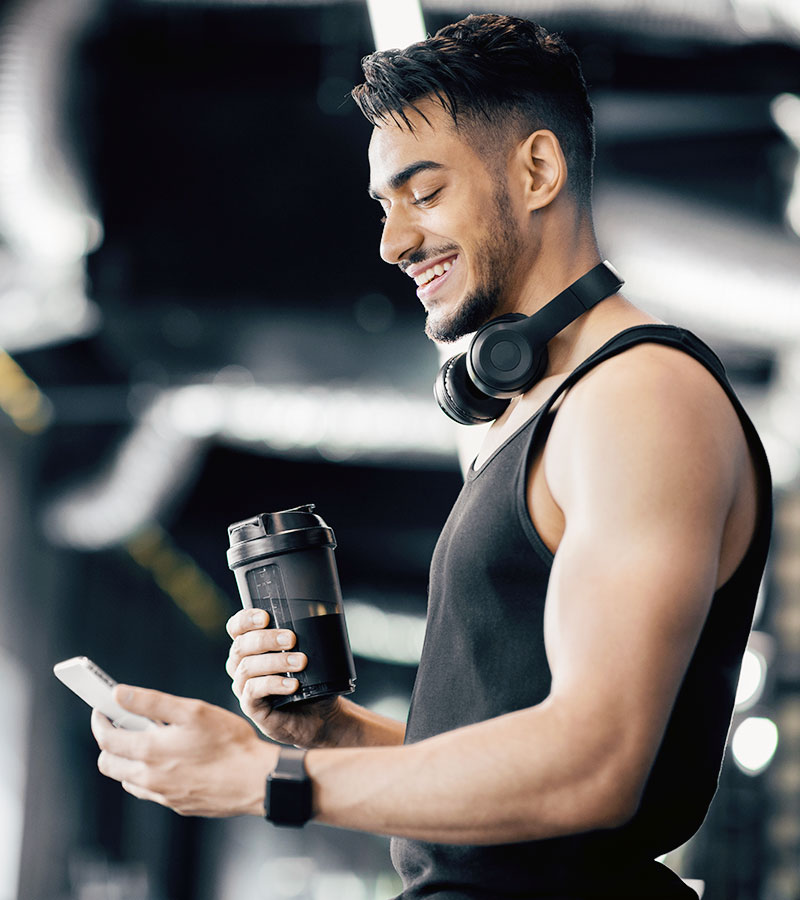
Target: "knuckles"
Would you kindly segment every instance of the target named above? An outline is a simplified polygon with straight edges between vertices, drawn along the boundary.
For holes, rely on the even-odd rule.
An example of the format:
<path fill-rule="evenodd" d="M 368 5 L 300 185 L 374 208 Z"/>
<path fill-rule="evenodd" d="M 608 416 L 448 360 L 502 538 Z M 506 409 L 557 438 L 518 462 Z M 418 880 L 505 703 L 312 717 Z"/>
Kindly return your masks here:
<path fill-rule="evenodd" d="M 189 724 L 198 725 L 205 721 L 209 714 L 209 705 L 204 701 L 196 699 L 188 699 L 185 710 Z"/>
<path fill-rule="evenodd" d="M 275 632 L 262 630 L 240 634 L 233 639 L 225 666 L 227 672 L 231 680 L 240 676 L 249 677 L 254 674 L 260 674 L 264 672 L 256 672 L 250 667 L 255 664 L 251 661 L 255 657 L 262 657 L 267 654 L 277 654 L 283 652 L 275 647 Z M 284 662 L 276 671 L 281 671 L 286 667 Z M 263 668 L 263 660 L 260 668 Z"/>
<path fill-rule="evenodd" d="M 253 679 L 247 680 L 242 689 L 242 696 L 252 702 L 260 698 L 257 688 L 256 683 Z"/>
<path fill-rule="evenodd" d="M 247 631 L 250 626 L 250 613 L 245 610 L 240 610 L 227 620 L 226 625 L 226 629 L 230 637 L 233 638 Z"/>
<path fill-rule="evenodd" d="M 226 630 L 231 639 L 235 639 L 248 633 L 263 632 L 265 625 L 255 625 L 252 620 L 253 612 L 249 610 L 240 610 L 229 618 L 226 623 Z M 266 619 L 269 620 L 269 615 Z"/>
<path fill-rule="evenodd" d="M 276 631 L 260 629 L 255 631 L 248 632 L 238 635 L 234 640 L 231 648 L 230 655 L 241 658 L 252 655 L 256 655 L 276 650 Z"/>
<path fill-rule="evenodd" d="M 229 618 L 226 623 L 226 631 L 233 640 L 244 630 L 241 624 L 241 610 Z"/>
<path fill-rule="evenodd" d="M 252 662 L 248 656 L 239 661 L 235 674 L 238 679 L 246 679 L 250 677 L 251 672 Z"/>

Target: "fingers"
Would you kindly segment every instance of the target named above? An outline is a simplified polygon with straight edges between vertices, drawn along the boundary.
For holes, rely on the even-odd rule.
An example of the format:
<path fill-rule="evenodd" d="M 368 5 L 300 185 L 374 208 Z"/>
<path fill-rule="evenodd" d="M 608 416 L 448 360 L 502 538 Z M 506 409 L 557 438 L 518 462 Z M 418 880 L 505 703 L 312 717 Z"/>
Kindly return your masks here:
<path fill-rule="evenodd" d="M 164 806 L 168 805 L 166 798 L 163 795 L 139 786 L 130 782 L 122 781 L 122 787 L 130 794 L 139 799 L 152 801 Z"/>
<path fill-rule="evenodd" d="M 93 709 L 91 720 L 91 729 L 97 742 L 101 749 L 122 757 L 131 758 L 140 758 L 145 755 L 147 743 L 143 732 L 131 731 L 114 727 L 108 718 L 98 711 Z"/>
<path fill-rule="evenodd" d="M 256 628 L 263 628 L 268 624 L 269 616 L 264 610 L 258 609 L 242 609 L 229 618 L 226 624 L 226 628 L 229 636 L 233 639 L 246 632 Z"/>
<path fill-rule="evenodd" d="M 117 685 L 113 692 L 114 699 L 125 709 L 156 721 L 171 724 L 184 724 L 189 722 L 196 716 L 198 707 L 202 701 L 177 696 L 155 690 L 125 685 Z"/>
<path fill-rule="evenodd" d="M 299 681 L 290 673 L 302 671 L 307 666 L 307 657 L 302 653 L 290 650 L 295 646 L 296 638 L 294 632 L 284 629 L 266 628 L 268 617 L 264 610 L 247 609 L 239 611 L 228 620 L 227 629 L 233 640 L 226 663 L 226 670 L 232 681 L 232 689 L 246 713 L 271 696 L 292 694 L 299 688 Z"/>
<path fill-rule="evenodd" d="M 91 720 L 91 728 L 101 750 L 97 762 L 98 769 L 103 774 L 123 783 L 123 787 L 135 796 L 163 802 L 149 791 L 141 787 L 131 791 L 131 784 L 135 781 L 140 782 L 147 774 L 147 760 L 150 755 L 146 736 L 141 732 L 128 731 L 115 728 L 107 718 L 97 710 L 93 710 Z"/>
<path fill-rule="evenodd" d="M 235 670 L 232 677 L 232 689 L 238 698 L 263 699 L 272 694 L 291 694 L 297 689 L 298 679 L 286 674 L 301 671 L 307 666 L 307 657 L 298 651 L 289 653 L 271 653 L 246 657 Z"/>
<path fill-rule="evenodd" d="M 164 795 L 146 786 L 152 780 L 147 761 L 124 758 L 104 749 L 98 757 L 97 764 L 98 769 L 102 774 L 119 782 L 127 792 L 140 799 L 149 800 L 164 805 L 169 805 Z"/>
<path fill-rule="evenodd" d="M 250 679 L 244 685 L 233 683 L 232 690 L 239 700 L 243 711 L 248 717 L 253 712 L 261 709 L 263 701 L 272 700 L 279 696 L 286 696 L 295 693 L 299 686 L 299 681 L 295 678 L 272 676 L 268 677 Z"/>
<path fill-rule="evenodd" d="M 108 777 L 121 782 L 135 782 L 139 783 L 146 778 L 147 768 L 143 761 L 131 759 L 116 755 L 108 750 L 104 750 L 98 756 L 97 765 L 100 772 Z"/>
<path fill-rule="evenodd" d="M 246 659 L 265 654 L 286 657 L 285 651 L 294 646 L 296 639 L 294 633 L 288 630 L 260 629 L 246 632 L 239 635 L 234 639 L 230 649 L 226 667 L 229 677 L 234 678 L 235 673 L 242 662 Z M 288 667 L 284 663 L 277 664 L 269 671 L 274 672 L 286 671 Z"/>

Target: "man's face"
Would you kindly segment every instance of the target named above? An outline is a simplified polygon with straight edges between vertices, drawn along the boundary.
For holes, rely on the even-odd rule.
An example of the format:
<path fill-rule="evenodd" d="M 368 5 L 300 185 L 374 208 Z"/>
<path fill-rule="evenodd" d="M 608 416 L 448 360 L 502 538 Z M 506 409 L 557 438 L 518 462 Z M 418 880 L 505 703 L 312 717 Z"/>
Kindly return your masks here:
<path fill-rule="evenodd" d="M 473 331 L 490 318 L 510 309 L 515 271 L 522 255 L 522 234 L 507 191 L 507 174 L 501 161 L 496 172 L 489 172 L 487 163 L 453 127 L 449 115 L 435 102 L 425 101 L 419 105 L 429 122 L 409 109 L 413 131 L 389 121 L 373 131 L 369 152 L 371 175 L 370 193 L 383 207 L 385 220 L 380 249 L 383 260 L 396 264 L 417 283 L 417 295 L 427 311 L 426 334 L 436 341 L 453 341 Z"/>

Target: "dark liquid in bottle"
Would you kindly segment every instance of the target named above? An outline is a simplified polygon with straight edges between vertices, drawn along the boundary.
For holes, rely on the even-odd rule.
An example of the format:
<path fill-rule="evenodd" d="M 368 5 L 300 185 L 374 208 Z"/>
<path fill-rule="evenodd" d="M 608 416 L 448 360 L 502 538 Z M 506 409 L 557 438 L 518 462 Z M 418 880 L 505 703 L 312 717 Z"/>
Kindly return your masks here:
<path fill-rule="evenodd" d="M 344 615 L 340 612 L 323 615 L 299 618 L 284 626 L 292 629 L 298 637 L 294 648 L 306 654 L 308 661 L 306 669 L 298 673 L 289 673 L 299 679 L 299 687 L 296 693 L 284 699 L 274 701 L 275 706 L 306 699 L 315 699 L 322 695 L 348 693 L 354 689 L 355 669 L 347 635 Z"/>

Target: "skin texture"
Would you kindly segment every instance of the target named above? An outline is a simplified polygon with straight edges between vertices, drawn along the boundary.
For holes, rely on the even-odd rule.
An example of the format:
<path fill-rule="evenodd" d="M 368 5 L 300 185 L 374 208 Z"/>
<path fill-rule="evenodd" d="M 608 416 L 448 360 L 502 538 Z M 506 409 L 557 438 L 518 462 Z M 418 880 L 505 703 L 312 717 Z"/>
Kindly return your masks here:
<path fill-rule="evenodd" d="M 280 674 L 303 668 L 303 656 L 292 662 L 276 631 L 253 611 L 238 612 L 227 625 L 232 640 L 227 669 L 243 710 L 267 737 L 312 748 L 306 757 L 317 821 L 344 827 L 449 843 L 493 843 L 549 837 L 622 824 L 634 813 L 715 588 L 728 579 L 745 552 L 754 528 L 756 485 L 748 449 L 736 415 L 715 380 L 699 363 L 669 348 L 645 345 L 602 363 L 566 394 L 546 446 L 530 467 L 527 488 L 529 514 L 555 557 L 546 603 L 544 642 L 553 678 L 551 695 L 540 705 L 402 747 L 403 727 L 340 698 L 298 712 L 272 711 L 270 697 L 297 689 Z M 492 293 L 495 313 L 532 313 L 601 260 L 590 220 L 565 189 L 568 173 L 557 139 L 541 130 L 508 147 L 504 169 L 488 165 L 454 132 L 442 110 L 430 102 L 412 132 L 391 123 L 375 130 L 370 147 L 371 191 L 384 209 L 381 257 L 413 276 L 446 255 L 454 264 L 440 284 L 419 291 L 429 333 L 457 335 L 471 298 Z M 117 733 L 96 713 L 92 724 L 101 747 L 100 768 L 132 792 L 180 810 L 206 815 L 261 814 L 265 779 L 277 753 L 236 716 L 194 701 L 123 687 L 116 693 L 121 706 L 170 724 L 142 735 Z M 541 382 L 515 401 L 486 434 L 478 465 L 521 425 L 576 365 L 622 329 L 655 320 L 617 294 L 585 313 L 549 343 L 549 366 Z M 501 207 L 506 217 L 501 239 L 490 248 Z"/>

